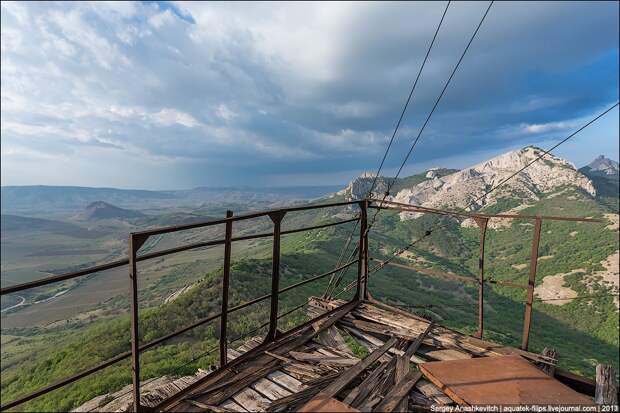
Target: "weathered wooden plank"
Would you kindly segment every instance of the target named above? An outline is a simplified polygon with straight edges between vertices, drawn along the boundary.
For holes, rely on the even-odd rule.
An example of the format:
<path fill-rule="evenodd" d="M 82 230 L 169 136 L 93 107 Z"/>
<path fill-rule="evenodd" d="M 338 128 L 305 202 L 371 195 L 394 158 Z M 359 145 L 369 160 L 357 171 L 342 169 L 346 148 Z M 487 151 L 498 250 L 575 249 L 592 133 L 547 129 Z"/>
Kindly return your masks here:
<path fill-rule="evenodd" d="M 259 412 L 264 411 L 270 406 L 270 401 L 266 398 L 262 396 L 255 390 L 251 388 L 245 388 L 240 391 L 232 396 L 232 399 L 245 409 L 250 412 Z"/>
<path fill-rule="evenodd" d="M 364 380 L 360 385 L 356 387 L 345 397 L 344 402 L 349 405 L 354 406 L 358 404 L 367 397 L 369 393 L 371 388 L 374 388 L 377 384 L 381 374 L 386 367 L 387 363 L 380 363 Z"/>
<path fill-rule="evenodd" d="M 413 387 L 417 381 L 421 378 L 421 372 L 417 371 L 411 371 L 387 393 L 381 402 L 375 409 L 375 411 L 382 412 L 392 412 L 400 403 Z"/>
<path fill-rule="evenodd" d="M 340 351 L 339 349 L 331 347 L 326 347 L 320 344 L 317 344 L 316 351 L 326 355 L 330 355 L 337 356 L 345 358 L 350 358 L 360 360 L 356 356 L 351 353 Z"/>
<path fill-rule="evenodd" d="M 273 353 L 274 352 L 265 351 L 265 354 L 282 361 L 286 363 L 288 367 L 293 366 L 300 370 L 310 372 L 310 373 L 321 372 L 321 368 L 302 362 L 294 360 L 285 356 Z M 294 353 L 303 354 L 299 352 L 290 352 L 289 354 Z"/>
<path fill-rule="evenodd" d="M 296 411 L 298 406 L 310 399 L 322 389 L 328 385 L 332 380 L 338 377 L 339 373 L 331 373 L 311 383 L 308 383 L 308 387 L 283 398 L 273 402 L 270 407 L 270 411 Z"/>
<path fill-rule="evenodd" d="M 357 408 L 362 412 L 371 412 L 374 406 L 381 402 L 381 398 L 377 396 L 374 397 L 370 397 L 361 405 Z"/>
<path fill-rule="evenodd" d="M 383 341 L 371 335 L 362 332 L 354 328 L 346 326 L 342 326 L 345 330 L 351 333 L 351 335 L 355 336 L 361 344 L 366 346 L 370 351 L 374 351 L 377 348 L 381 347 L 384 343 Z M 409 359 L 416 364 L 425 363 L 426 360 L 414 355 Z M 396 348 L 389 349 L 389 353 L 396 355 L 404 355 L 404 351 L 400 350 Z M 386 355 L 386 358 L 379 361 L 389 361 Z"/>
<path fill-rule="evenodd" d="M 324 373 L 323 369 L 318 372 L 311 372 L 306 370 L 300 369 L 294 366 L 290 365 L 283 365 L 280 371 L 302 382 L 313 380 L 320 378 Z"/>
<path fill-rule="evenodd" d="M 618 406 L 618 389 L 615 380 L 615 373 L 613 367 L 609 365 L 598 364 L 596 368 L 596 382 L 595 401 L 597 404 L 614 405 Z"/>
<path fill-rule="evenodd" d="M 318 341 L 328 347 L 336 349 L 346 354 L 353 355 L 353 353 L 346 343 L 344 339 L 338 331 L 336 327 L 332 326 L 324 331 L 318 335 Z"/>
<path fill-rule="evenodd" d="M 370 333 L 384 337 L 394 336 L 406 340 L 413 340 L 420 335 L 410 329 L 406 329 L 381 323 L 367 321 L 351 318 L 353 317 L 345 317 L 340 323 L 344 325 L 353 327 L 365 332 Z M 426 345 L 436 346 L 440 343 L 429 337 L 425 342 Z"/>
<path fill-rule="evenodd" d="M 399 383 L 406 375 L 409 371 L 409 360 L 407 360 L 406 356 L 396 356 L 395 380 L 395 384 Z"/>
<path fill-rule="evenodd" d="M 157 410 L 186 411 L 193 407 L 183 401 L 189 398 L 209 404 L 218 404 L 229 398 L 232 394 L 240 389 L 239 385 L 248 385 L 257 379 L 279 368 L 279 362 L 259 352 L 253 352 L 248 355 L 232 361 L 227 367 L 201 379 L 179 394 L 175 395 L 156 406 Z M 285 353 L 310 340 L 317 333 L 309 324 L 304 327 L 273 342 L 262 346 L 262 350 L 275 350 L 279 353 Z M 315 320 L 313 324 L 319 326 L 319 332 L 330 327 L 339 319 L 354 308 L 358 303 L 351 302 L 332 312 L 321 315 L 321 319 Z M 246 380 L 252 381 L 246 384 Z"/>
<path fill-rule="evenodd" d="M 233 400 L 231 398 L 220 404 L 220 408 L 224 408 L 230 410 L 228 411 L 241 412 L 247 412 L 247 410 L 245 409 Z"/>
<path fill-rule="evenodd" d="M 433 400 L 436 404 L 443 405 L 448 405 L 453 403 L 452 399 L 445 395 L 437 386 L 430 382 L 424 379 L 420 379 L 415 386 L 423 395 Z"/>
<path fill-rule="evenodd" d="M 555 377 L 555 365 L 553 364 L 541 363 L 537 363 L 538 367 L 544 372 L 551 377 Z M 544 356 L 557 360 L 558 354 L 556 350 L 552 348 L 545 347 L 541 354 Z"/>
<path fill-rule="evenodd" d="M 396 361 L 395 376 L 394 383 L 397 384 L 401 382 L 406 376 L 409 372 L 409 359 L 405 356 L 396 356 Z M 406 412 L 408 404 L 408 398 L 409 397 L 405 396 L 394 410 L 400 412 Z"/>
<path fill-rule="evenodd" d="M 356 364 L 360 360 L 349 358 L 327 356 L 323 354 L 312 354 L 301 352 L 292 351 L 288 354 L 298 361 L 307 361 L 319 364 L 327 365 L 332 366 L 351 366 Z"/>
<path fill-rule="evenodd" d="M 210 405 L 193 400 L 190 399 L 190 400 L 185 401 L 188 403 L 193 406 L 206 411 L 217 413 L 226 413 L 232 411 L 227 408 L 222 407 L 220 406 Z"/>
<path fill-rule="evenodd" d="M 248 361 L 240 368 L 238 373 L 231 372 L 228 380 L 221 380 L 207 388 L 203 393 L 192 397 L 193 399 L 198 400 L 204 403 L 217 405 L 243 388 L 248 386 L 259 378 L 264 377 L 279 368 L 281 361 L 264 354 L 259 354 L 255 359 Z M 271 350 L 280 354 L 284 354 L 304 343 L 311 339 L 317 330 L 308 328 L 295 335 L 288 337 L 283 340 L 274 342 L 266 347 L 265 351 Z M 354 302 L 338 310 L 325 319 L 318 320 L 315 324 L 319 326 L 319 332 L 330 327 L 341 317 L 345 315 L 354 305 Z"/>
<path fill-rule="evenodd" d="M 434 328 L 434 324 L 430 323 L 423 333 L 420 334 L 406 350 L 404 356 L 405 358 L 410 359 L 414 355 L 421 345 L 422 343 Z"/>
<path fill-rule="evenodd" d="M 518 349 L 504 346 L 472 337 L 463 335 L 444 327 L 437 326 L 430 337 L 440 343 L 441 347 L 458 349 L 479 356 L 504 355 L 520 355 L 534 361 L 548 363 L 553 361 L 541 355 Z M 430 322 L 420 320 L 412 316 L 406 316 L 394 311 L 389 311 L 382 308 L 364 303 L 355 308 L 352 312 L 354 316 L 371 321 L 376 322 L 403 329 L 409 329 L 412 335 L 416 336 L 426 329 Z"/>
<path fill-rule="evenodd" d="M 284 373 L 278 370 L 270 373 L 265 377 L 271 380 L 294 393 L 302 391 L 305 387 L 303 383 L 287 374 Z"/>
<path fill-rule="evenodd" d="M 355 365 L 346 370 L 335 380 L 317 395 L 315 398 L 322 399 L 328 399 L 337 395 L 340 390 L 341 390 L 362 372 L 376 361 L 393 346 L 397 343 L 397 338 L 391 338 L 381 347 L 359 362 Z"/>
<path fill-rule="evenodd" d="M 251 385 L 251 387 L 262 395 L 270 400 L 276 400 L 288 396 L 292 394 L 290 391 L 275 383 L 265 378 L 261 378 Z"/>

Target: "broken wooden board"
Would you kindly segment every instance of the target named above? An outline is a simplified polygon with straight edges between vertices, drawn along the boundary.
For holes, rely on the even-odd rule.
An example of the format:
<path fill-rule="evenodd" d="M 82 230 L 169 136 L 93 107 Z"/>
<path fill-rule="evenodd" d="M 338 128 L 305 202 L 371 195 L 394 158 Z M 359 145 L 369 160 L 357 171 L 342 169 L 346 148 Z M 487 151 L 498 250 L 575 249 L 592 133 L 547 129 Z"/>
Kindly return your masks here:
<path fill-rule="evenodd" d="M 408 394 L 415 384 L 421 377 L 421 373 L 418 371 L 411 371 L 400 381 L 393 386 L 380 403 L 375 410 L 378 412 L 392 412 Z"/>
<path fill-rule="evenodd" d="M 437 326 L 428 338 L 442 347 L 448 349 L 455 349 L 469 353 L 473 355 L 482 356 L 520 355 L 534 361 L 547 363 L 556 361 L 542 355 L 504 346 L 465 335 L 441 326 Z M 351 314 L 360 319 L 393 327 L 399 331 L 404 331 L 411 336 L 416 337 L 424 331 L 430 323 L 417 318 L 413 315 L 406 315 L 401 311 L 389 310 L 382 307 L 389 307 L 384 304 L 379 305 L 363 303 L 354 309 Z M 351 320 L 348 314 L 343 320 Z"/>
<path fill-rule="evenodd" d="M 344 413 L 349 412 L 353 413 L 357 412 L 359 413 L 360 411 L 338 400 L 333 398 L 330 398 L 324 401 L 322 400 L 316 400 L 314 399 L 305 404 L 298 412 L 342 412 Z"/>
<path fill-rule="evenodd" d="M 454 401 L 462 405 L 481 404 L 575 404 L 592 405 L 593 401 L 588 397 L 576 392 L 558 381 L 548 376 L 523 358 L 519 356 L 497 356 L 458 360 L 432 362 L 423 364 L 419 366 L 424 375 Z"/>
<path fill-rule="evenodd" d="M 228 399 L 219 406 L 230 411 L 239 412 L 248 412 L 245 409 L 233 400 L 232 399 Z"/>
<path fill-rule="evenodd" d="M 316 339 L 322 344 L 330 348 L 336 349 L 346 354 L 353 356 L 351 349 L 347 346 L 345 341 L 339 332 L 336 327 L 333 326 L 321 332 Z"/>
<path fill-rule="evenodd" d="M 256 412 L 265 411 L 269 405 L 270 401 L 251 388 L 247 387 L 232 396 L 232 399 L 242 407 L 250 412 Z"/>
<path fill-rule="evenodd" d="M 415 386 L 417 390 L 425 396 L 430 399 L 435 403 L 439 405 L 449 405 L 453 403 L 452 399 L 448 397 L 434 384 L 426 380 L 422 379 L 417 382 Z"/>

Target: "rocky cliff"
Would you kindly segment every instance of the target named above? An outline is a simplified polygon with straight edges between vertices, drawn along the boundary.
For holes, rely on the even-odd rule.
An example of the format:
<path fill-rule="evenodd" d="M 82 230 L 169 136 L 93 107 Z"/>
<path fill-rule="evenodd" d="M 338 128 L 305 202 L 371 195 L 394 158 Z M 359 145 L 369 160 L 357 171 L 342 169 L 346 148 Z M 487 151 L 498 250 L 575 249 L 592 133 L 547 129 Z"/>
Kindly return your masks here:
<path fill-rule="evenodd" d="M 475 210 L 496 204 L 500 199 L 507 199 L 514 203 L 524 204 L 536 201 L 542 196 L 565 187 L 577 188 L 592 196 L 596 196 L 596 190 L 591 180 L 575 168 L 570 162 L 550 154 L 535 162 L 498 189 L 483 197 L 484 193 L 503 181 L 538 157 L 544 150 L 529 146 L 518 150 L 509 152 L 462 170 L 447 174 L 436 173 L 437 169 L 433 169 L 419 175 L 421 179 L 413 185 L 392 192 L 388 199 L 399 202 L 437 208 Z M 338 193 L 349 199 L 357 199 L 365 197 L 372 184 L 373 174 L 363 174 Z M 373 193 L 378 197 L 383 196 L 390 178 L 379 177 Z M 409 214 L 402 214 L 402 218 L 413 217 Z"/>

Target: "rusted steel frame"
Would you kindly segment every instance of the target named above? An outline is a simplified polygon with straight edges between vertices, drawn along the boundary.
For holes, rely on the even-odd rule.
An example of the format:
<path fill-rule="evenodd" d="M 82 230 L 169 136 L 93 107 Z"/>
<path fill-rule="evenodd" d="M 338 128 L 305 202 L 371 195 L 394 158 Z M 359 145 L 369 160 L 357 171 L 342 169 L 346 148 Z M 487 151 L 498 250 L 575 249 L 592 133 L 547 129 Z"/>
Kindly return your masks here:
<path fill-rule="evenodd" d="M 478 298 L 478 330 L 475 336 L 482 340 L 484 328 L 484 285 L 485 281 L 484 276 L 484 263 L 485 243 L 488 218 L 477 218 L 476 222 L 479 227 L 480 231 L 479 261 L 479 275 Z"/>
<path fill-rule="evenodd" d="M 369 256 L 368 252 L 369 248 L 369 227 L 364 231 L 364 241 L 363 245 L 364 249 L 364 284 L 363 282 L 364 288 L 364 293 L 363 298 L 366 299 L 370 297 L 369 287 L 369 283 L 368 260 Z M 368 206 L 368 202 L 366 199 L 366 209 Z"/>
<path fill-rule="evenodd" d="M 254 357 L 265 348 L 266 344 L 261 345 L 245 353 L 231 361 L 224 367 L 219 367 L 204 378 L 193 383 L 179 392 L 171 396 L 156 406 L 151 409 L 154 411 L 163 411 L 168 410 L 171 406 L 180 401 L 190 393 L 200 386 L 207 378 L 220 373 L 224 370 L 231 369 L 240 364 Z M 279 336 L 276 341 L 282 341 L 322 319 L 330 316 L 346 308 L 352 309 L 357 305 L 357 301 L 351 301 L 340 306 L 328 311 L 293 328 L 285 332 Z"/>
<path fill-rule="evenodd" d="M 233 217 L 181 225 L 163 227 L 136 232 L 135 234 L 142 235 L 156 235 L 179 231 L 192 229 L 221 224 L 223 224 L 230 220 L 234 221 L 238 221 L 256 218 L 270 215 L 274 213 L 285 212 L 291 212 L 326 208 L 352 205 L 357 203 L 360 201 L 349 201 L 347 202 L 342 202 L 286 208 L 274 210 L 268 210 L 238 215 Z"/>
<path fill-rule="evenodd" d="M 535 283 L 537 271 L 537 262 L 538 258 L 540 237 L 541 233 L 542 220 L 540 217 L 535 220 L 530 260 L 530 267 L 528 283 L 527 296 L 525 308 L 521 349 L 526 350 L 528 349 L 530 328 L 532 316 L 532 307 L 534 296 Z"/>
<path fill-rule="evenodd" d="M 140 411 L 140 380 L 139 373 L 140 369 L 139 352 L 139 316 L 137 273 L 137 252 L 148 238 L 148 236 L 142 235 L 130 234 L 128 246 L 129 252 L 129 264 L 130 292 L 131 332 L 132 380 L 133 408 L 136 412 Z"/>
<path fill-rule="evenodd" d="M 307 227 L 304 227 L 297 229 L 281 231 L 281 235 L 285 235 L 307 231 L 329 227 L 343 224 L 356 221 L 359 219 L 357 217 L 352 219 L 344 220 L 336 222 Z M 231 238 L 233 242 L 237 241 L 248 240 L 258 238 L 264 238 L 269 237 L 274 235 L 273 232 L 263 233 L 252 235 L 243 236 Z"/>
<path fill-rule="evenodd" d="M 359 261 L 356 259 L 330 271 L 313 277 L 291 285 L 279 290 L 279 293 L 282 293 L 305 284 L 312 282 L 325 277 L 334 273 L 342 270 Z"/>
<path fill-rule="evenodd" d="M 462 216 L 472 218 L 492 218 L 515 219 L 527 219 L 534 220 L 538 218 L 546 220 L 571 221 L 582 222 L 603 223 L 601 219 L 575 217 L 551 216 L 525 215 L 509 214 L 482 214 L 451 211 L 400 203 L 392 201 L 383 201 L 382 203 L 390 205 L 386 206 L 377 206 L 373 205 L 369 208 L 378 209 L 389 209 L 402 210 L 406 212 L 434 213 L 436 214 L 445 215 Z M 395 208 L 388 206 L 391 205 L 395 205 L 403 208 Z M 371 199 L 371 202 L 378 202 L 378 200 Z"/>
<path fill-rule="evenodd" d="M 381 202 L 388 205 L 370 205 L 369 208 L 376 209 L 388 209 L 409 212 L 429 213 L 441 215 L 461 216 L 468 217 L 472 217 L 472 215 L 467 213 L 447 211 L 431 208 L 412 205 L 406 204 L 390 201 Z"/>
<path fill-rule="evenodd" d="M 366 296 L 366 282 L 367 284 L 366 274 L 364 274 L 365 268 L 364 262 L 365 260 L 364 254 L 365 250 L 364 245 L 366 239 L 367 225 L 367 214 L 368 200 L 363 200 L 358 203 L 360 210 L 360 227 L 358 251 L 358 261 L 357 286 L 355 296 L 355 300 L 359 300 Z"/>
<path fill-rule="evenodd" d="M 225 245 L 222 284 L 222 296 L 221 307 L 220 330 L 220 335 L 219 339 L 220 343 L 220 366 L 223 366 L 227 364 L 227 326 L 228 310 L 229 292 L 230 276 L 231 254 L 232 245 L 231 241 L 232 237 L 232 220 L 228 220 L 225 225 Z M 233 215 L 233 211 L 227 209 L 226 217 L 230 219 Z"/>
<path fill-rule="evenodd" d="M 123 266 L 129 264 L 129 259 L 127 258 L 109 263 L 91 267 L 74 272 L 49 277 L 42 279 L 4 288 L 0 290 L 0 295 L 4 295 L 42 286 L 90 274 Z M 188 250 L 205 247 L 214 246 L 225 244 L 226 239 L 196 243 L 140 255 L 136 257 L 136 262 L 159 257 Z M 347 220 L 296 229 L 292 230 L 282 231 L 280 235 L 285 235 L 329 227 L 356 221 L 359 219 L 357 218 Z M 273 236 L 273 232 L 236 237 L 234 237 L 230 240 L 233 242 Z"/>
<path fill-rule="evenodd" d="M 286 212 L 282 210 L 274 212 L 268 215 L 274 224 L 273 239 L 272 262 L 272 277 L 271 300 L 270 320 L 269 329 L 265 341 L 268 342 L 274 341 L 276 337 L 278 320 L 277 317 L 278 313 L 279 295 L 280 269 L 280 252 L 281 230 L 281 223 Z"/>
<path fill-rule="evenodd" d="M 57 282 L 63 281 L 92 273 L 120 267 L 128 264 L 130 260 L 126 259 L 116 261 L 69 273 L 47 277 L 42 279 L 15 285 L 10 287 L 2 288 L 0 291 L 0 295 L 4 295 L 42 286 Z"/>

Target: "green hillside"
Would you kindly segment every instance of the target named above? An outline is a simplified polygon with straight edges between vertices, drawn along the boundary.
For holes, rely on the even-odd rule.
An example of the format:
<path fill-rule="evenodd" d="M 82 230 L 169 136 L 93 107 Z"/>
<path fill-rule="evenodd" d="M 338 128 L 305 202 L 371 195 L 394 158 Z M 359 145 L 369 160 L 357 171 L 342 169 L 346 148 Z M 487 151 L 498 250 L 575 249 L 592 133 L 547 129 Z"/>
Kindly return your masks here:
<path fill-rule="evenodd" d="M 579 295 L 598 295 L 595 299 L 574 301 L 560 306 L 544 302 L 536 302 L 530 344 L 532 352 L 550 345 L 558 350 L 560 367 L 593 377 L 595 365 L 600 362 L 613 364 L 618 369 L 618 313 L 609 290 L 592 275 L 604 269 L 600 262 L 618 250 L 618 232 L 600 224 L 549 221 L 544 223 L 540 251 L 537 285 L 541 284 L 545 276 L 571 273 L 564 282 Z M 8 401 L 96 364 L 129 349 L 128 299 L 125 293 L 103 303 L 109 316 L 74 324 L 24 328 L 2 329 L 2 400 Z M 188 261 L 160 271 L 163 275 L 141 287 L 140 337 L 143 344 L 218 311 L 220 306 L 221 267 L 213 268 L 212 260 L 195 255 Z M 395 251 L 440 224 L 443 228 L 410 249 L 412 255 L 398 258 L 398 262 L 477 277 L 478 230 L 449 219 L 429 216 L 403 221 L 394 212 L 381 212 L 370 235 L 370 255 L 379 259 L 390 258 Z M 393 267 L 387 267 L 371 276 L 370 289 L 374 297 L 426 315 L 447 326 L 469 333 L 477 329 L 477 288 Z M 282 236 L 282 287 L 330 270 L 335 266 L 340 250 L 353 224 Z M 220 323 L 216 321 L 148 351 L 142 357 L 141 378 L 147 379 L 164 375 L 185 375 L 217 363 L 217 351 L 203 354 L 216 346 Z M 531 223 L 515 220 L 508 226 L 489 230 L 487 236 L 486 277 L 525 283 L 532 233 Z M 231 307 L 270 292 L 271 240 L 263 239 L 240 251 L 234 249 L 231 285 Z M 114 391 L 131 382 L 129 364 L 125 361 L 27 404 L 27 410 L 67 410 L 103 393 Z M 485 338 L 514 346 L 520 345 L 523 314 L 524 291 L 497 286 L 487 286 L 485 298 Z M 601 217 L 610 209 L 581 192 L 568 190 L 559 195 L 551 193 L 520 213 Z M 230 316 L 229 339 L 254 330 L 268 320 L 269 300 Z M 282 294 L 280 304 L 281 313 L 305 301 L 308 296 L 322 294 L 328 282 L 326 278 Z M 283 223 L 284 229 L 333 221 L 336 210 L 288 214 Z M 162 303 L 162 294 L 184 284 L 183 280 L 198 280 L 191 289 L 169 303 Z M 304 320 L 304 313 L 298 311 L 280 321 L 279 328 L 286 329 Z M 243 229 L 247 232 L 259 232 L 269 228 L 268 220 Z M 341 286 L 354 279 L 356 268 L 352 266 Z"/>

